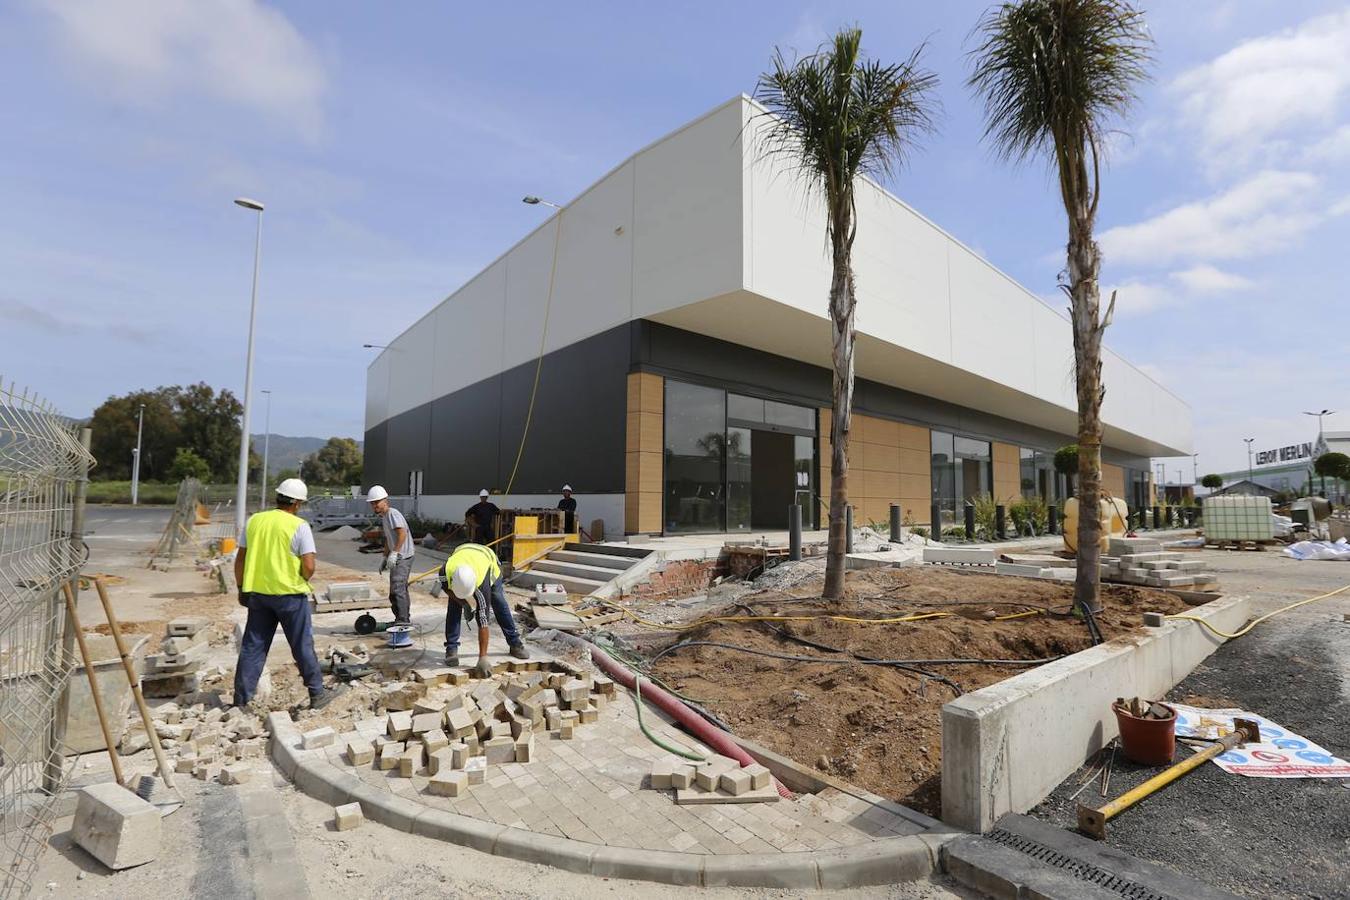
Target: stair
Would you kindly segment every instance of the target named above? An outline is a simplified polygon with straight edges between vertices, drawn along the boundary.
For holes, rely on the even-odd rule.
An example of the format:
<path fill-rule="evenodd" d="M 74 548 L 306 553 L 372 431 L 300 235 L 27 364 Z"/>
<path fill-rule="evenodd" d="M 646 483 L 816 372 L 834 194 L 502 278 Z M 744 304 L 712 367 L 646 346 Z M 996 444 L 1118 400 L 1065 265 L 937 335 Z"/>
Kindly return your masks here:
<path fill-rule="evenodd" d="M 618 545 L 567 543 L 563 549 L 554 551 L 532 564 L 528 570 L 517 573 L 512 579 L 512 584 L 523 588 L 545 583 L 562 584 L 569 594 L 590 595 L 642 561 L 652 551 Z"/>

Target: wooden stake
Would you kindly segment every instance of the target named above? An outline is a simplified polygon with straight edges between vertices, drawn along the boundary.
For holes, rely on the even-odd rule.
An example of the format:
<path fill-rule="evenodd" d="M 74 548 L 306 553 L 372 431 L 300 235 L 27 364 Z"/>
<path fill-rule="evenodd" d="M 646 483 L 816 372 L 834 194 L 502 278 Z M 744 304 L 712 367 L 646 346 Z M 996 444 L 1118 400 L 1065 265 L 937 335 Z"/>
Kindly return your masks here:
<path fill-rule="evenodd" d="M 119 756 L 111 736 L 92 661 L 77 613 L 75 599 L 73 591 L 68 582 L 62 585 L 67 609 L 88 679 L 92 698 L 115 778 L 118 784 L 123 784 L 123 778 Z"/>

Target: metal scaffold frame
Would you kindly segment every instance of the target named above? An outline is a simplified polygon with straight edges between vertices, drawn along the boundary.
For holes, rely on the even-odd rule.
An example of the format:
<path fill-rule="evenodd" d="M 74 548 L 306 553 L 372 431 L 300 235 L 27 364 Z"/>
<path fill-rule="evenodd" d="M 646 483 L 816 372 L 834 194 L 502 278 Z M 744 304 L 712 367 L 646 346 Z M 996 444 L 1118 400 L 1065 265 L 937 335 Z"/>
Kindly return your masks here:
<path fill-rule="evenodd" d="M 63 586 L 78 588 L 77 574 L 87 554 L 82 535 L 83 494 L 92 458 L 88 451 L 88 430 L 58 413 L 45 400 L 0 381 L 0 865 L 0 899 L 27 894 L 32 874 L 49 838 L 59 799 L 71 773 L 63 744 L 68 683 L 73 666 L 73 629 L 68 626 Z"/>

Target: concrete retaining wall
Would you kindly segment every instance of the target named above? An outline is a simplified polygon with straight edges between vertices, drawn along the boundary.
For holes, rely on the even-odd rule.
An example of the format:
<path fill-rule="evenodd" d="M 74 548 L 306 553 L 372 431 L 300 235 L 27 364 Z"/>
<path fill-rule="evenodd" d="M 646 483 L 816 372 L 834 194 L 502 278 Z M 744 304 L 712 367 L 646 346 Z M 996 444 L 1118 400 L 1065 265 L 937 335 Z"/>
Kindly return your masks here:
<path fill-rule="evenodd" d="M 960 697 L 942 707 L 943 820 L 949 825 L 977 832 L 989 831 L 1000 816 L 1010 812 L 1023 813 L 1035 805 L 1118 733 L 1110 702 L 1121 696 L 1161 697 L 1224 642 L 1198 623 L 1173 619 L 1136 637 L 1117 639 Z M 1230 633 L 1249 619 L 1249 598 L 1230 596 L 1187 611 Z"/>

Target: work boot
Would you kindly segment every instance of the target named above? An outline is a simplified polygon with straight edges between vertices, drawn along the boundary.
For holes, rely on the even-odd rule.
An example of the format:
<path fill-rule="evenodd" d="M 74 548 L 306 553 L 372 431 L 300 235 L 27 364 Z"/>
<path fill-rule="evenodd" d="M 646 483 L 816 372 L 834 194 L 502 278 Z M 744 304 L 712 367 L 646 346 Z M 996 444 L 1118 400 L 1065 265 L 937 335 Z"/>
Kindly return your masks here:
<path fill-rule="evenodd" d="M 530 655 L 528 651 L 522 643 L 518 643 L 510 646 L 510 655 L 517 659 L 525 660 L 530 658 Z"/>
<path fill-rule="evenodd" d="M 327 689 L 317 695 L 311 695 L 310 702 L 310 710 L 321 710 L 347 691 L 346 686 L 341 686 Z"/>
<path fill-rule="evenodd" d="M 459 657 L 457 653 L 446 653 L 444 659 L 444 665 L 448 667 L 456 667 L 460 665 Z"/>

